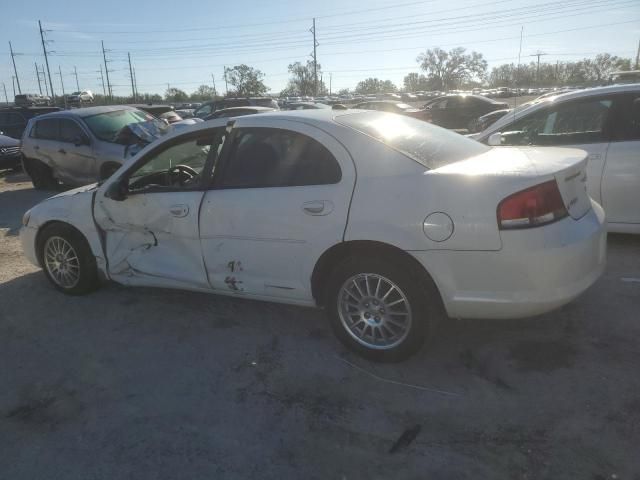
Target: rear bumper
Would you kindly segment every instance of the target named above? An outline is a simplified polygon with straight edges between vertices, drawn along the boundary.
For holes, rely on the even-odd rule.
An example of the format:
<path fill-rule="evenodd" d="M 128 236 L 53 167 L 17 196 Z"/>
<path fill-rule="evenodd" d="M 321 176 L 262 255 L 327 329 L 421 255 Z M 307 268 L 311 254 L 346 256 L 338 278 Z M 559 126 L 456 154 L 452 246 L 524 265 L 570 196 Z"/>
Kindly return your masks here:
<path fill-rule="evenodd" d="M 429 271 L 439 289 L 449 316 L 460 318 L 517 318 L 538 315 L 562 306 L 577 297 L 593 284 L 604 271 L 606 260 L 606 230 L 604 210 L 593 201 L 591 210 L 579 220 L 568 218 L 550 225 L 533 229 L 501 231 L 502 249 L 498 251 L 441 251 L 411 252 Z"/>

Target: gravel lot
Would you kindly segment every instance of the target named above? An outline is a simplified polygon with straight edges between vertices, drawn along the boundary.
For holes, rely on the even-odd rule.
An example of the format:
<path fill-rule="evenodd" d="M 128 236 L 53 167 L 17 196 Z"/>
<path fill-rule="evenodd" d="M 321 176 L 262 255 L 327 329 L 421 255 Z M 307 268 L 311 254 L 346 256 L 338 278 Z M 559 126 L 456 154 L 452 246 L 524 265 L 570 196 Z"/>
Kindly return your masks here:
<path fill-rule="evenodd" d="M 55 292 L 41 273 L 23 259 L 17 235 L 23 212 L 48 194 L 34 191 L 24 175 L 11 173 L 0 180 L 0 479 L 175 479 L 179 478 L 438 479 L 640 479 L 640 374 L 640 237 L 611 235 L 607 273 L 586 294 L 561 310 L 536 318 L 514 321 L 446 321 L 430 348 L 404 364 L 375 365 L 348 354 L 333 337 L 320 311 L 192 293 L 107 286 L 93 295 L 73 298 Z"/>

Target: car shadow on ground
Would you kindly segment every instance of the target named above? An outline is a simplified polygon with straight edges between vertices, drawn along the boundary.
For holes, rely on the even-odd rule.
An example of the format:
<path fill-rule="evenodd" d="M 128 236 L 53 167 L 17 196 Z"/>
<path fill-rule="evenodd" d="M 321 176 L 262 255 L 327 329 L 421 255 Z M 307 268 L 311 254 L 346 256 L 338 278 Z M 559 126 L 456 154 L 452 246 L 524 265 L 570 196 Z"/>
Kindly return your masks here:
<path fill-rule="evenodd" d="M 6 235 L 17 235 L 21 226 L 22 217 L 27 210 L 45 199 L 60 192 L 57 191 L 47 191 L 31 189 L 18 189 L 16 190 L 6 190 L 0 192 L 0 228 L 8 228 Z"/>

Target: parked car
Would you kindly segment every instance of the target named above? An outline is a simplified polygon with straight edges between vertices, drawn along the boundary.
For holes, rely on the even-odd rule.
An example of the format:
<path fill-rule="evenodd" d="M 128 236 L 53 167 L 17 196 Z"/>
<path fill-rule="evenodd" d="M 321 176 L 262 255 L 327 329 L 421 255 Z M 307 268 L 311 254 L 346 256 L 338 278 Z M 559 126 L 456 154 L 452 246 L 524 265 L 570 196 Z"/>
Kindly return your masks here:
<path fill-rule="evenodd" d="M 203 119 L 218 110 L 235 107 L 259 106 L 264 107 L 269 107 L 277 110 L 279 107 L 278 103 L 273 99 L 269 97 L 250 97 L 246 98 L 228 98 L 204 103 L 194 111 L 194 116 Z"/>
<path fill-rule="evenodd" d="M 142 111 L 149 113 L 155 117 L 159 117 L 161 115 L 165 113 L 174 111 L 174 107 L 170 105 L 158 104 L 130 104 L 129 106 Z"/>
<path fill-rule="evenodd" d="M 57 107 L 31 107 L 29 108 L 19 107 L 0 108 L 0 131 L 2 131 L 4 135 L 19 139 L 21 138 L 28 121 L 29 119 L 42 114 L 61 110 Z"/>
<path fill-rule="evenodd" d="M 400 114 L 420 119 L 426 119 L 426 114 L 425 110 L 416 108 L 404 103 L 390 100 L 377 100 L 375 101 L 370 101 L 357 104 L 353 106 L 354 109 L 371 110 Z"/>
<path fill-rule="evenodd" d="M 0 169 L 16 169 L 20 168 L 22 155 L 21 154 L 20 141 L 11 137 L 5 136 L 0 131 Z"/>
<path fill-rule="evenodd" d="M 218 110 L 203 119 L 204 121 L 220 118 L 226 118 L 256 114 L 270 112 L 275 111 L 275 109 L 270 107 L 265 107 L 256 106 L 252 107 L 232 107 L 224 109 Z"/>
<path fill-rule="evenodd" d="M 46 114 L 30 120 L 22 138 L 23 160 L 25 170 L 36 188 L 46 189 L 55 187 L 59 181 L 69 185 L 84 185 L 105 178 L 120 167 L 127 156 L 156 138 L 169 128 L 165 123 L 140 110 L 126 106 L 104 106 L 74 109 Z M 133 128 L 132 124 L 145 126 Z"/>
<path fill-rule="evenodd" d="M 49 96 L 45 96 L 38 94 L 20 94 L 14 96 L 14 105 L 17 107 L 45 106 L 51 105 L 51 99 Z"/>
<path fill-rule="evenodd" d="M 323 103 L 313 102 L 290 102 L 292 103 L 287 103 L 283 109 L 288 110 L 298 110 L 319 109 L 325 109 L 332 108 L 328 105 Z"/>
<path fill-rule="evenodd" d="M 475 133 L 480 132 L 484 130 L 499 119 L 503 117 L 513 110 L 511 109 L 502 109 L 498 110 L 495 110 L 486 114 L 485 114 L 470 122 L 468 128 L 469 133 Z"/>
<path fill-rule="evenodd" d="M 509 108 L 508 103 L 500 102 L 478 95 L 451 95 L 442 97 L 430 102 L 426 105 L 427 117 L 433 123 L 440 126 L 451 129 L 466 129 L 473 128 L 472 121 L 485 114 L 495 110 L 503 110 Z"/>
<path fill-rule="evenodd" d="M 94 101 L 94 96 L 92 92 L 88 90 L 78 91 L 74 92 L 67 96 L 67 101 L 72 104 L 93 103 Z"/>
<path fill-rule="evenodd" d="M 308 306 L 323 306 L 338 337 L 351 349 L 374 360 L 399 360 L 417 351 L 443 307 L 452 318 L 514 318 L 540 314 L 569 302 L 594 283 L 604 269 L 606 246 L 603 211 L 581 187 L 586 166 L 585 153 L 574 149 L 494 149 L 417 119 L 380 112 L 322 110 L 266 113 L 205 122 L 148 146 L 104 183 L 62 193 L 41 203 L 24 214 L 21 241 L 28 260 L 42 267 L 47 278 L 61 292 L 80 295 L 96 288 L 103 277 L 126 285 L 169 287 Z"/>
<path fill-rule="evenodd" d="M 492 145 L 549 147 L 566 146 L 578 148 L 588 153 L 587 175 L 580 179 L 587 187 L 589 193 L 607 211 L 608 231 L 640 234 L 640 84 L 633 84 L 580 90 L 546 98 L 499 120 L 477 136 L 479 141 Z"/>

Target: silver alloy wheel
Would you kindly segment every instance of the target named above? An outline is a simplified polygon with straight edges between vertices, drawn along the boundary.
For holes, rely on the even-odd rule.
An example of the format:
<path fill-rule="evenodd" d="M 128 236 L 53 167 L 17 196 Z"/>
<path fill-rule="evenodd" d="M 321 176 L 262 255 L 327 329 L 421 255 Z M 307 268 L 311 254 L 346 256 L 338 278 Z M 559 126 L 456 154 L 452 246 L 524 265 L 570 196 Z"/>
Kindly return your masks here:
<path fill-rule="evenodd" d="M 63 288 L 68 289 L 75 287 L 78 283 L 80 278 L 80 267 L 78 255 L 70 243 L 65 239 L 59 236 L 53 236 L 48 238 L 44 246 L 44 260 L 45 266 L 49 274 L 56 284 Z"/>
<path fill-rule="evenodd" d="M 412 314 L 410 305 L 405 294 L 395 283 L 381 275 L 372 273 L 362 273 L 353 276 L 345 281 L 338 293 L 337 304 L 340 319 L 347 332 L 358 342 L 368 348 L 380 350 L 393 348 L 402 342 L 409 333 L 412 322 Z"/>

